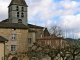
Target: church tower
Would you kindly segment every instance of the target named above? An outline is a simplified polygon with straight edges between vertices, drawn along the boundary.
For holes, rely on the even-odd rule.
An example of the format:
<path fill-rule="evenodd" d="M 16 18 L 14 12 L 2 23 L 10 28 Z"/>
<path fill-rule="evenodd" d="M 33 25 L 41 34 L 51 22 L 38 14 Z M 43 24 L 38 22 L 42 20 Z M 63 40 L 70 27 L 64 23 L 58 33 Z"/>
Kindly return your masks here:
<path fill-rule="evenodd" d="M 7 20 L 11 23 L 22 23 L 27 26 L 27 9 L 28 5 L 26 4 L 25 0 L 11 0 L 11 2 L 9 6 L 8 7 L 8 16 L 9 20 Z"/>

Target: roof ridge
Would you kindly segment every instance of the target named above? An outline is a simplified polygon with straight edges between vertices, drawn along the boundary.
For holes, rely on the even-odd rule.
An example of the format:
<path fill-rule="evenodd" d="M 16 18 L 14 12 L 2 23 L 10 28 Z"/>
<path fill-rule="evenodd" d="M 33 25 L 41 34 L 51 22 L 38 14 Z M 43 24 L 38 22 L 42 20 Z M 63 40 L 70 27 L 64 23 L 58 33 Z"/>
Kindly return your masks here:
<path fill-rule="evenodd" d="M 9 6 L 14 5 L 20 5 L 27 6 L 28 8 L 28 6 L 25 1 L 26 0 L 11 0 L 10 4 L 9 5 Z"/>

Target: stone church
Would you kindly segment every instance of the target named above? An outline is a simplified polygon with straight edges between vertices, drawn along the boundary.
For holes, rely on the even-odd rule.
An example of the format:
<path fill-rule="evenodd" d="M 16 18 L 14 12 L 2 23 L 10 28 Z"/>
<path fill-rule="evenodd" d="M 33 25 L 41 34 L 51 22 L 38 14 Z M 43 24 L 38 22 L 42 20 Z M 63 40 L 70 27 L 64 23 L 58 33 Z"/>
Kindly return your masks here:
<path fill-rule="evenodd" d="M 37 38 L 41 38 L 44 34 L 43 30 L 44 28 L 44 27 L 33 25 L 28 23 L 27 14 L 28 10 L 27 9 L 28 5 L 26 4 L 25 0 L 11 0 L 11 1 L 8 7 L 8 19 L 2 20 L 0 23 L 0 36 L 4 37 L 4 38 L 9 41 L 6 43 L 5 44 L 5 54 L 4 55 L 6 56 L 1 57 L 4 59 L 0 59 L 1 60 L 26 60 L 29 58 L 26 56 L 26 52 L 30 49 L 31 49 L 32 44 L 36 41 Z"/>

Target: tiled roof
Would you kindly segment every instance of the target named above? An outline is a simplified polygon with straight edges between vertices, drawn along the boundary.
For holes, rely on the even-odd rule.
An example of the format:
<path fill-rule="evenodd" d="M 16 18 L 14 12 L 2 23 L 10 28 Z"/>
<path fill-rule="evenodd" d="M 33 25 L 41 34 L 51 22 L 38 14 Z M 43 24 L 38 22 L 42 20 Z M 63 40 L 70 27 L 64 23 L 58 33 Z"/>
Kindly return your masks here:
<path fill-rule="evenodd" d="M 50 35 L 52 36 L 46 36 L 36 40 L 49 40 L 60 39 L 64 39 L 62 37 L 58 37 L 54 35 Z"/>
<path fill-rule="evenodd" d="M 8 41 L 8 40 L 1 36 L 0 37 L 0 42 L 3 42 Z"/>
<path fill-rule="evenodd" d="M 27 26 L 23 24 L 19 23 L 12 23 L 4 22 L 0 22 L 0 28 L 14 28 L 23 29 L 27 29 Z"/>
<path fill-rule="evenodd" d="M 26 0 L 12 0 L 9 6 L 14 5 L 20 5 L 27 6 L 28 8 L 28 6 L 25 1 Z"/>
<path fill-rule="evenodd" d="M 39 28 L 43 29 L 44 27 L 39 26 L 30 24 L 28 24 L 28 27 L 31 28 Z"/>

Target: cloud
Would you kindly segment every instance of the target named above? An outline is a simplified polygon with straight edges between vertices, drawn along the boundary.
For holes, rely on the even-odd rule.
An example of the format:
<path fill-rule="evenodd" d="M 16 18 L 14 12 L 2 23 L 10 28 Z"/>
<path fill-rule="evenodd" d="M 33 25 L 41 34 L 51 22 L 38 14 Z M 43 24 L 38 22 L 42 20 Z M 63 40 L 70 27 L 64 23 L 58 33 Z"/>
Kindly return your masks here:
<path fill-rule="evenodd" d="M 8 14 L 8 8 L 7 10 L 8 6 L 8 2 L 10 1 L 4 0 L 0 0 L 0 20 L 6 19 Z M 4 1 L 5 1 L 5 2 L 4 3 Z"/>
<path fill-rule="evenodd" d="M 74 36 L 78 38 L 80 37 L 80 22 L 79 24 L 80 20 L 80 14 L 76 14 L 78 15 L 71 15 L 61 16 L 59 22 L 59 26 L 60 26 L 64 29 L 65 29 L 66 32 L 67 30 L 67 34 L 74 33 Z M 68 37 L 70 37 L 69 35 Z M 73 37 L 73 34 L 72 35 Z"/>
<path fill-rule="evenodd" d="M 80 27 L 79 28 L 80 23 L 79 25 L 80 20 L 79 22 L 80 18 L 79 19 L 80 15 L 80 1 L 72 0 L 60 0 L 56 2 L 56 0 L 24 0 L 27 2 L 28 6 L 28 18 L 29 24 L 31 20 L 32 22 L 30 23 L 34 23 L 36 19 L 36 23 L 37 23 L 42 26 L 46 26 L 45 25 L 48 27 L 52 26 L 53 24 L 54 26 L 56 21 L 56 25 L 59 25 L 64 28 L 66 25 L 66 30 L 67 28 L 70 32 L 70 30 L 74 30 L 75 32 L 76 34 L 74 35 L 78 36 L 76 35 L 80 36 L 80 34 L 78 33 L 76 33 L 77 29 L 78 31 Z M 0 0 L 0 20 L 6 19 L 8 16 L 8 8 L 7 8 L 11 0 Z M 54 19 L 55 17 L 59 17 L 56 19 Z"/>

